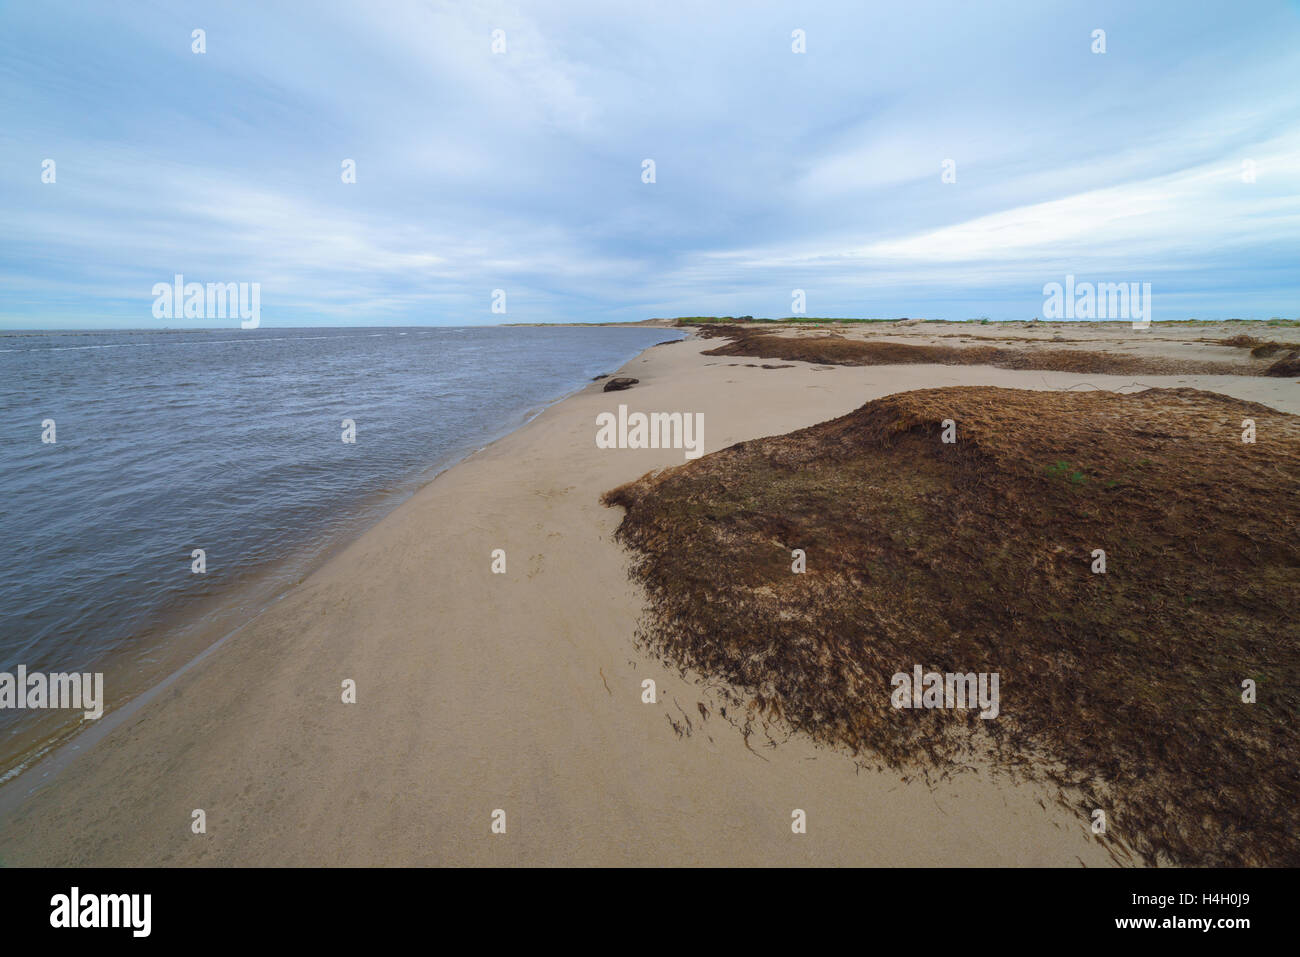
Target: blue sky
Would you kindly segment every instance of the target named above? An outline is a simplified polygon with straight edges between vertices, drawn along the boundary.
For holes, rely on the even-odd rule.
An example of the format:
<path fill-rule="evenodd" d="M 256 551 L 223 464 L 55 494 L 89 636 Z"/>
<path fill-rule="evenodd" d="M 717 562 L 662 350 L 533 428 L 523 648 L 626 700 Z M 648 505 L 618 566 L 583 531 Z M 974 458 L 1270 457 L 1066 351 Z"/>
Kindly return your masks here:
<path fill-rule="evenodd" d="M 805 290 L 808 315 L 1023 319 L 1042 314 L 1043 286 L 1073 273 L 1079 280 L 1151 282 L 1155 319 L 1300 316 L 1300 1 L 1056 2 L 608 2 L 500 3 L 495 0 L 103 3 L 0 3 L 0 328 L 214 325 L 152 318 L 152 286 L 179 273 L 196 282 L 260 282 L 262 325 L 357 325 L 630 320 L 683 314 L 789 316 L 794 288 Z M 507 315 L 490 312 L 493 289 L 506 290 Z M 193 29 L 206 30 L 206 53 L 191 52 Z M 341 182 L 343 160 L 356 160 L 356 183 Z M 1106 53 L 1092 53 L 1094 29 L 1106 30 Z M 791 52 L 793 30 L 805 31 L 806 54 Z M 42 183 L 43 160 L 55 160 L 55 183 Z M 641 182 L 645 158 L 655 160 L 655 183 Z M 492 31 L 504 31 L 506 52 L 492 52 Z M 955 161 L 956 182 L 941 181 L 946 159 Z"/>

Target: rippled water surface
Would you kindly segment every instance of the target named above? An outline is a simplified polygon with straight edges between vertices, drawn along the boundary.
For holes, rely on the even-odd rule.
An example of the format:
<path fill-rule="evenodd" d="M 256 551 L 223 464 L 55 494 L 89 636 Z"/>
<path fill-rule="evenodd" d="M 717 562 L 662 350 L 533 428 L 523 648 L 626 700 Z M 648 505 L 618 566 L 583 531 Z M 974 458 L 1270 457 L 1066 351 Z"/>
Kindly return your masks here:
<path fill-rule="evenodd" d="M 678 332 L 650 328 L 441 328 L 437 328 L 0 334 L 0 672 L 23 664 L 32 670 L 91 670 L 116 654 L 140 654 L 150 629 L 256 572 L 269 573 L 297 549 L 360 528 L 442 466 L 518 425 L 531 412 Z M 207 574 L 191 573 L 191 552 L 206 550 Z M 341 441 L 344 418 L 356 421 L 356 444 Z M 57 443 L 42 443 L 42 421 L 54 419 Z M 11 726 L 22 713 L 0 711 L 0 721 Z"/>

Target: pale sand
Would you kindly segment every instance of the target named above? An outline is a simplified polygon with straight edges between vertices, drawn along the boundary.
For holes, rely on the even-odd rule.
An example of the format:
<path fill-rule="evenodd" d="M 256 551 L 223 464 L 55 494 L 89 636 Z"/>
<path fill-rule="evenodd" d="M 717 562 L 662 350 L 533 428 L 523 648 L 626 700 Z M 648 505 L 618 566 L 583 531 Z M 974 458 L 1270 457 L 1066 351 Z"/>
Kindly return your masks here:
<path fill-rule="evenodd" d="M 681 450 L 598 450 L 594 443 L 596 414 L 626 403 L 632 410 L 704 412 L 706 451 L 823 421 L 895 390 L 959 384 L 1057 388 L 1084 382 L 1113 389 L 1130 385 L 1131 377 L 1005 371 L 983 367 L 920 366 L 759 369 L 698 355 L 715 343 L 694 341 L 650 349 L 619 371 L 642 381 L 629 392 L 603 394 L 598 382 L 446 472 L 50 779 L 38 767 L 6 789 L 9 803 L 40 787 L 0 821 L 0 862 L 27 865 L 815 864 L 838 865 L 1109 865 L 1113 860 L 1080 817 L 1053 804 L 1049 791 L 986 773 L 966 773 L 933 788 L 895 773 L 857 769 L 852 759 L 794 736 L 771 748 L 718 718 L 715 696 L 637 652 L 633 635 L 643 596 L 627 579 L 629 557 L 611 538 L 622 514 L 599 505 L 600 494 L 651 469 L 683 462 Z M 1292 379 L 1142 376 L 1144 384 L 1206 388 L 1300 413 L 1300 390 Z M 507 550 L 508 574 L 490 574 L 490 551 Z M 356 679 L 360 703 L 340 703 L 340 682 Z M 640 681 L 658 681 L 659 704 L 642 704 Z M 791 834 L 791 810 L 807 811 L 808 833 Z M 194 808 L 207 811 L 207 835 L 190 833 Z M 507 834 L 489 832 L 495 808 L 507 810 Z M 669 723 L 690 714 L 694 733 L 680 738 Z M 1226 359 L 1234 350 L 1207 346 L 1203 355 Z M 714 713 L 701 722 L 698 701 Z M 1232 334 L 1221 329 L 1179 337 Z"/>

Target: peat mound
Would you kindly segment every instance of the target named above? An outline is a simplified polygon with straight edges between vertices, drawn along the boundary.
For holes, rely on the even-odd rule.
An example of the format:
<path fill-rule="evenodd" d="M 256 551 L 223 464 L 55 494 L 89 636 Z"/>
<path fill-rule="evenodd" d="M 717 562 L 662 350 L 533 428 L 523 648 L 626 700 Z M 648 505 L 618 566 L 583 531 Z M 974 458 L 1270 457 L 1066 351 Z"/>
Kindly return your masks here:
<path fill-rule="evenodd" d="M 1296 619 L 1300 584 L 1300 417 L 1200 390 L 1160 388 L 1130 395 L 961 387 L 898 393 L 811 428 L 737 445 L 613 489 L 602 501 L 626 509 L 617 537 L 634 550 L 633 574 L 650 598 L 638 639 L 667 661 L 726 681 L 747 720 L 777 721 L 877 766 L 940 774 L 992 759 L 999 768 L 1054 782 L 1086 821 L 1100 807 L 1111 833 L 1149 862 L 1203 865 L 1300 865 L 1300 624 Z M 891 677 L 919 665 L 927 672 L 1000 675 L 1000 715 L 984 721 L 975 710 L 894 708 Z M 806 572 L 791 571 L 795 549 L 806 552 Z M 1245 681 L 1254 682 L 1256 703 L 1243 702 Z M 1246 418 L 1254 422 L 1255 442 L 1243 442 Z"/>

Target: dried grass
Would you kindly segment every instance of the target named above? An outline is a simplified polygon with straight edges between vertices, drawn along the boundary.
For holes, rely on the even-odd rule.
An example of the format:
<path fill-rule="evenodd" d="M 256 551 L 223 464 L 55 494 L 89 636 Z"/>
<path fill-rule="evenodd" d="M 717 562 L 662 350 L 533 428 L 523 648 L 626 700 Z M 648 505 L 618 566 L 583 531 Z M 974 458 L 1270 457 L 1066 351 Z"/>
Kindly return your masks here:
<path fill-rule="evenodd" d="M 952 346 L 854 339 L 833 335 L 795 337 L 732 326 L 720 326 L 701 331 L 708 338 L 727 338 L 731 341 L 703 353 L 710 356 L 737 356 L 851 366 L 910 364 L 988 365 L 1006 369 L 1125 375 L 1264 375 L 1264 368 L 1236 362 L 1189 360 L 1119 354 L 1095 350 L 1025 349 L 986 345 Z"/>
<path fill-rule="evenodd" d="M 1178 388 L 1133 394 L 950 388 L 896 394 L 806 430 L 741 444 L 614 489 L 603 500 L 627 510 L 617 536 L 637 552 L 633 572 L 651 599 L 639 638 L 664 659 L 729 683 L 749 720 L 775 721 L 873 763 L 905 770 L 950 772 L 992 757 L 1001 769 L 1055 782 L 1085 819 L 1094 807 L 1106 809 L 1111 830 L 1150 862 L 1208 865 L 1300 865 L 1300 637 L 1296 597 L 1300 592 L 1300 417 L 1210 393 Z M 890 677 L 917 664 L 929 671 L 1000 673 L 1002 715 L 989 722 L 968 711 L 892 709 Z M 791 574 L 791 550 L 807 550 L 807 574 Z M 944 419 L 957 422 L 957 444 L 939 441 Z M 1258 683 L 1258 704 L 1240 700 L 1246 677 Z M 1241 442 L 1243 418 L 1256 420 L 1257 443 Z M 1108 572 L 1093 574 L 1091 552 L 1107 553 Z"/>

